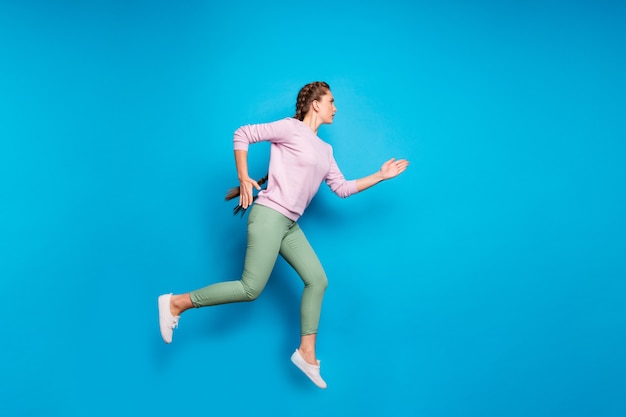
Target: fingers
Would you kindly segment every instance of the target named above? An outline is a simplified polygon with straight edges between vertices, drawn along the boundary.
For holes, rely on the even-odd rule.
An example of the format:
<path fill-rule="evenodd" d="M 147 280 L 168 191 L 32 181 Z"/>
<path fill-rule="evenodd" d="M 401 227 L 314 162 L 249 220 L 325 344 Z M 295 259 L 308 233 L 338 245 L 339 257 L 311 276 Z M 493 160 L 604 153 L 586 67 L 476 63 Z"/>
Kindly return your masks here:
<path fill-rule="evenodd" d="M 405 171 L 409 164 L 409 163 L 406 159 L 396 160 L 395 158 L 391 158 L 391 159 L 385 162 L 381 170 L 383 174 L 384 178 L 392 178 L 396 176 Z"/>
<path fill-rule="evenodd" d="M 395 159 L 396 158 L 392 158 L 387 161 L 383 163 L 383 168 L 389 167 L 394 163 Z"/>
<path fill-rule="evenodd" d="M 405 171 L 409 164 L 410 163 L 406 160 L 400 160 L 395 162 L 396 168 L 399 174 Z"/>
<path fill-rule="evenodd" d="M 260 185 L 255 181 L 251 179 L 241 181 L 240 185 L 240 189 L 239 204 L 242 208 L 246 209 L 253 203 L 253 198 L 252 187 L 256 188 L 257 190 L 261 190 Z"/>
<path fill-rule="evenodd" d="M 396 161 L 396 166 L 397 168 L 402 170 L 403 172 L 408 166 L 410 161 L 402 159 L 404 160 L 402 160 Z"/>
<path fill-rule="evenodd" d="M 247 209 L 252 203 L 252 196 L 247 194 L 242 194 L 240 197 L 240 203 L 239 203 L 242 208 Z"/>

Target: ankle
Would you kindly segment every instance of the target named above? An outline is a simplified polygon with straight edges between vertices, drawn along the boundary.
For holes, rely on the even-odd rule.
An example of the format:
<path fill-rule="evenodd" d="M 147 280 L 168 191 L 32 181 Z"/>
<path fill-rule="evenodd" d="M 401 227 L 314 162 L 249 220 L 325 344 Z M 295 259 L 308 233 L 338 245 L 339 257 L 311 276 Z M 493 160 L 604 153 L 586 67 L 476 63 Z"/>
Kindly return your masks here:
<path fill-rule="evenodd" d="M 315 350 L 311 348 L 302 346 L 298 349 L 300 353 L 300 354 L 304 360 L 308 363 L 313 365 L 317 365 L 316 355 L 315 354 Z"/>
<path fill-rule="evenodd" d="M 172 295 L 170 303 L 170 311 L 173 316 L 180 316 L 183 312 L 189 308 L 188 304 L 185 299 L 190 297 L 184 295 Z"/>

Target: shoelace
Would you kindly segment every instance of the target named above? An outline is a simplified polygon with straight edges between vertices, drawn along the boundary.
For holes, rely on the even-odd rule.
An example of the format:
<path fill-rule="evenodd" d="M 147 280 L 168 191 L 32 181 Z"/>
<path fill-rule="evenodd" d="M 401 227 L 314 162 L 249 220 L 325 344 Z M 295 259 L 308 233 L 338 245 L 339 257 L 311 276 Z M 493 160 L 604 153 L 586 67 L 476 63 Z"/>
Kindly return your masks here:
<path fill-rule="evenodd" d="M 178 317 L 174 317 L 171 325 L 171 329 L 174 329 L 178 327 Z"/>

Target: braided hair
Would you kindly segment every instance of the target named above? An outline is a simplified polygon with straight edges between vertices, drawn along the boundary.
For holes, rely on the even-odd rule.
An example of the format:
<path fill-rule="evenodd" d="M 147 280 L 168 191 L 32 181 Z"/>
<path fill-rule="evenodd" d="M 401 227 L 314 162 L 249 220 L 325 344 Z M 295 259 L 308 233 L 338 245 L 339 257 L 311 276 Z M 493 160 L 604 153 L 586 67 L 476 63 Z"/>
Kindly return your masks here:
<path fill-rule="evenodd" d="M 302 121 L 310 109 L 311 104 L 313 101 L 320 100 L 323 95 L 327 94 L 330 89 L 329 85 L 325 82 L 319 81 L 317 82 L 313 82 L 306 85 L 299 91 L 296 103 L 296 113 L 293 118 Z"/>
<path fill-rule="evenodd" d="M 296 102 L 296 112 L 294 116 L 295 119 L 302 121 L 308 112 L 313 101 L 320 100 L 322 96 L 326 94 L 330 91 L 330 86 L 325 82 L 321 81 L 317 81 L 308 84 L 301 88 L 298 94 Z M 225 197 L 225 202 L 240 196 L 240 186 L 229 189 Z M 238 204 L 233 210 L 233 215 L 241 214 L 242 217 L 246 210 Z M 261 186 L 267 182 L 269 173 L 265 176 L 256 182 Z M 257 198 L 255 195 L 253 201 Z"/>

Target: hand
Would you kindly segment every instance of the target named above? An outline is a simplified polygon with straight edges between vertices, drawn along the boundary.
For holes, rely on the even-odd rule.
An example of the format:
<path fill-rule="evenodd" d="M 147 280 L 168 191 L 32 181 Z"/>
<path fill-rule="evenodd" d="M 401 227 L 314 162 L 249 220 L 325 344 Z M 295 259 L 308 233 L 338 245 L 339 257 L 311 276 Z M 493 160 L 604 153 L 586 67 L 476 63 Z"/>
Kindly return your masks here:
<path fill-rule="evenodd" d="M 395 161 L 395 158 L 391 158 L 391 159 L 385 162 L 382 166 L 380 170 L 380 174 L 381 174 L 384 180 L 390 179 L 395 177 L 404 172 L 409 164 L 407 160 L 403 159 Z"/>
<path fill-rule="evenodd" d="M 261 190 L 260 185 L 256 181 L 251 178 L 247 177 L 247 178 L 240 180 L 240 189 L 239 204 L 243 209 L 247 209 L 251 205 L 253 201 L 253 196 L 252 187 L 256 188 L 257 190 Z"/>

